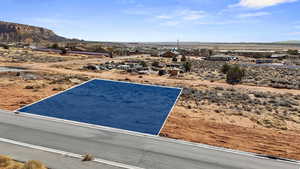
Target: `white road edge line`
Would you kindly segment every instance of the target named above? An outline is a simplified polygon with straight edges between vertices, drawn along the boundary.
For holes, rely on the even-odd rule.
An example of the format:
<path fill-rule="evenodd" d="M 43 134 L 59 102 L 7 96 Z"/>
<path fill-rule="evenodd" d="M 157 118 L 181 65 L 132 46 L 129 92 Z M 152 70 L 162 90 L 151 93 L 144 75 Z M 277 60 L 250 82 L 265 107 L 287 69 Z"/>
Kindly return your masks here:
<path fill-rule="evenodd" d="M 68 152 L 54 149 L 40 146 L 24 143 L 8 139 L 2 138 L 0 138 L 0 142 L 2 142 L 16 145 L 28 148 L 30 148 L 47 152 L 58 154 L 65 156 L 81 159 L 82 159 L 83 156 L 82 155 Z M 99 163 L 105 164 L 108 165 L 122 168 L 127 169 L 145 169 L 143 168 L 142 168 L 130 165 L 125 164 L 112 161 L 105 160 L 103 159 L 96 158 L 92 161 Z"/>
<path fill-rule="evenodd" d="M 121 81 L 113 80 L 109 80 L 97 78 L 92 78 L 92 79 L 72 87 L 63 91 L 57 93 L 53 95 L 40 100 L 33 103 L 20 108 L 12 112 L 17 113 L 20 116 L 39 119 L 51 121 L 61 123 L 69 124 L 77 126 L 103 130 L 124 134 L 128 134 L 130 135 L 150 138 L 162 141 L 165 141 L 179 144 L 183 144 L 187 145 L 192 146 L 218 151 L 230 153 L 247 156 L 255 158 L 265 159 L 270 160 L 269 158 L 261 156 L 259 156 L 263 154 L 259 154 L 230 149 L 222 147 L 210 146 L 212 145 L 190 142 L 182 140 L 174 139 L 173 139 L 165 137 L 160 137 L 159 135 L 161 131 L 160 131 L 158 135 L 154 135 L 138 132 L 131 131 L 127 130 L 114 128 L 105 126 L 97 125 L 69 120 L 40 115 L 23 112 L 20 112 L 21 109 L 25 108 L 42 101 L 60 94 L 67 91 L 85 84 L 94 80 L 99 80 L 116 82 L 125 83 L 130 83 L 140 85 L 148 86 L 161 87 L 179 89 L 183 90 L 182 88 L 172 87 L 163 86 L 157 85 L 143 84 Z M 287 161 L 283 160 L 275 160 L 278 161 L 295 164 L 300 164 L 300 161 L 296 160 Z M 181 94 L 181 92 L 179 96 L 180 98 Z M 172 111 L 168 114 L 170 115 Z M 166 119 L 165 123 L 168 120 Z"/>
<path fill-rule="evenodd" d="M 261 156 L 259 156 L 264 154 L 259 154 L 237 150 L 225 148 L 223 147 L 218 147 L 206 144 L 192 142 L 181 140 L 164 137 L 160 137 L 159 135 L 153 135 L 126 130 L 108 127 L 104 126 L 96 125 L 85 123 L 67 120 L 50 117 L 37 115 L 33 114 L 23 113 L 19 114 L 17 114 L 17 116 L 26 118 L 30 118 L 42 120 L 50 121 L 58 123 L 62 123 L 79 127 L 89 128 L 91 129 L 102 130 L 110 132 L 118 133 L 123 134 L 130 135 L 138 137 L 143 137 L 156 140 L 159 141 L 163 141 L 177 144 L 181 144 L 189 146 L 193 146 L 199 148 L 204 148 L 210 150 L 225 152 L 240 155 L 256 158 L 270 160 L 269 158 Z M 279 160 L 275 161 L 280 161 L 285 163 L 300 164 L 300 161 L 288 159 L 292 161 Z M 4 113 L 11 114 L 13 113 L 5 112 Z"/>

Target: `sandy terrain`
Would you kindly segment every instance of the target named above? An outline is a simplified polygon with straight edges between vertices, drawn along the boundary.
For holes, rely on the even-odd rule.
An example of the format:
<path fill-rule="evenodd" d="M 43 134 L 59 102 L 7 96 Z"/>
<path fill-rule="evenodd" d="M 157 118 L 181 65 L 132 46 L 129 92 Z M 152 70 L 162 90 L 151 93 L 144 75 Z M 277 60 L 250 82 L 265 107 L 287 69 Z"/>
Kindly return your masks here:
<path fill-rule="evenodd" d="M 288 129 L 284 130 L 263 127 L 247 117 L 238 115 L 230 115 L 223 112 L 219 113 L 215 111 L 217 108 L 215 104 L 203 105 L 198 109 L 189 108 L 185 105 L 184 100 L 180 99 L 168 120 L 161 134 L 162 136 L 218 146 L 246 151 L 278 156 L 300 160 L 300 124 L 292 121 L 286 121 Z M 21 107 L 51 95 L 67 88 L 84 81 L 85 78 L 99 78 L 117 80 L 123 80 L 151 84 L 155 84 L 186 87 L 197 89 L 209 89 L 213 87 L 233 88 L 232 86 L 222 82 L 213 82 L 188 78 L 176 79 L 165 76 L 161 77 L 156 75 L 132 75 L 118 71 L 107 71 L 93 72 L 71 69 L 75 66 L 80 67 L 79 65 L 96 62 L 105 62 L 111 59 L 107 58 L 102 60 L 97 59 L 75 60 L 56 63 L 14 63 L 0 62 L 0 65 L 21 66 L 31 68 L 30 72 L 41 76 L 41 80 L 28 80 L 21 76 L 2 74 L 0 77 L 0 109 L 14 110 Z M 284 94 L 288 93 L 295 94 L 300 94 L 300 90 L 276 89 L 268 87 L 262 87 L 243 85 L 235 85 L 233 89 L 244 91 L 257 91 Z M 65 78 L 60 79 L 59 75 Z M 192 102 L 189 106 L 193 106 Z M 63 68 L 68 66 L 68 69 Z M 113 59 L 116 61 L 120 59 Z"/>

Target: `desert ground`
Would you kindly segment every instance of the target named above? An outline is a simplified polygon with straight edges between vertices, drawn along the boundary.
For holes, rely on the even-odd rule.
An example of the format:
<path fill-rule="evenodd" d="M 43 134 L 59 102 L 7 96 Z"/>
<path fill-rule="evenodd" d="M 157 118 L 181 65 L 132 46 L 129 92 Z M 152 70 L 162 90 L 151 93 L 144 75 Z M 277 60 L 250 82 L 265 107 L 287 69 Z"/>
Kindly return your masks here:
<path fill-rule="evenodd" d="M 83 68 L 87 65 L 96 64 L 103 64 L 107 62 L 122 62 L 126 60 L 142 60 L 150 63 L 158 59 L 147 56 L 137 56 L 112 58 L 80 55 L 61 55 L 53 53 L 38 52 L 27 49 L 0 49 L 0 66 L 15 67 L 21 67 L 25 70 L 14 72 L 0 72 L 0 109 L 14 110 L 86 81 L 92 78 L 98 78 L 152 84 L 181 87 L 183 90 L 182 95 L 168 119 L 162 131 L 161 136 L 234 149 L 287 158 L 300 160 L 300 91 L 297 87 L 297 82 L 291 83 L 289 88 L 276 88 L 277 81 L 273 82 L 271 78 L 264 75 L 256 76 L 260 71 L 251 72 L 258 80 L 246 79 L 245 83 L 233 86 L 226 83 L 222 74 L 213 67 L 204 68 L 199 63 L 196 71 L 182 74 L 176 77 L 165 75 L 160 77 L 157 73 L 149 74 L 137 74 L 115 69 L 109 70 L 90 70 Z M 298 77 L 297 72 L 291 74 L 284 71 L 275 72 L 274 76 L 289 78 Z M 170 59 L 163 59 L 162 62 L 170 62 Z M 261 80 L 260 77 L 267 77 L 267 80 Z"/>

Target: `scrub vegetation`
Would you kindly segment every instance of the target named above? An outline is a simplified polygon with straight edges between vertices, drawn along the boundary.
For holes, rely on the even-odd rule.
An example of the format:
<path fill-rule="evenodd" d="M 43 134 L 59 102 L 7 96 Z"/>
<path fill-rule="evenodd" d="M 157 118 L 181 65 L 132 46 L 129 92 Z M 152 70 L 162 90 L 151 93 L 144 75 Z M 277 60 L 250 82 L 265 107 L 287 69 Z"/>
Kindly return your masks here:
<path fill-rule="evenodd" d="M 38 161 L 32 160 L 29 161 L 24 163 L 13 160 L 11 157 L 0 155 L 0 169 L 48 169 L 45 166 L 45 165 Z"/>
<path fill-rule="evenodd" d="M 182 95 L 168 119 L 160 135 L 166 137 L 240 150 L 300 160 L 300 133 L 300 69 L 281 66 L 273 67 L 255 63 L 263 58 L 256 58 L 248 56 L 238 56 L 238 60 L 226 61 L 207 60 L 203 57 L 188 53 L 177 56 L 177 62 L 173 61 L 172 52 L 165 57 L 147 54 L 133 54 L 120 57 L 115 53 L 113 58 L 106 56 L 97 56 L 67 53 L 63 55 L 59 53 L 38 51 L 10 46 L 8 50 L 0 46 L 0 67 L 22 67 L 27 69 L 17 72 L 0 71 L 0 109 L 9 110 L 14 110 L 52 95 L 93 78 L 114 80 L 184 88 Z M 285 47 L 271 48 L 267 46 L 242 46 L 235 43 L 233 49 L 258 49 L 281 50 Z M 300 64 L 300 57 L 291 55 L 294 59 L 273 59 L 274 64 L 283 62 Z M 219 49 L 229 49 L 230 45 L 223 45 Z M 208 50 L 207 54 L 211 56 L 212 52 Z M 206 47 L 212 49 L 212 45 Z M 232 81 L 236 85 L 231 85 Z M 161 46 L 157 46 L 155 50 Z"/>

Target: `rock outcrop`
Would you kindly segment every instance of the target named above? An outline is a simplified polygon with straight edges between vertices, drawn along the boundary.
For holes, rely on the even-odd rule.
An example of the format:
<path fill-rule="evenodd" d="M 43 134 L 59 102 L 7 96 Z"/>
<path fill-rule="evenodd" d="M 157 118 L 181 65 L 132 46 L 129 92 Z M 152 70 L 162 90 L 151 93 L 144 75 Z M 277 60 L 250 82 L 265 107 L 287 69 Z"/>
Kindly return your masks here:
<path fill-rule="evenodd" d="M 66 41 L 67 39 L 63 37 L 57 35 L 51 30 L 45 28 L 27 25 L 14 23 L 0 21 L 0 42 L 13 42 L 34 43 L 53 42 L 57 42 Z"/>

